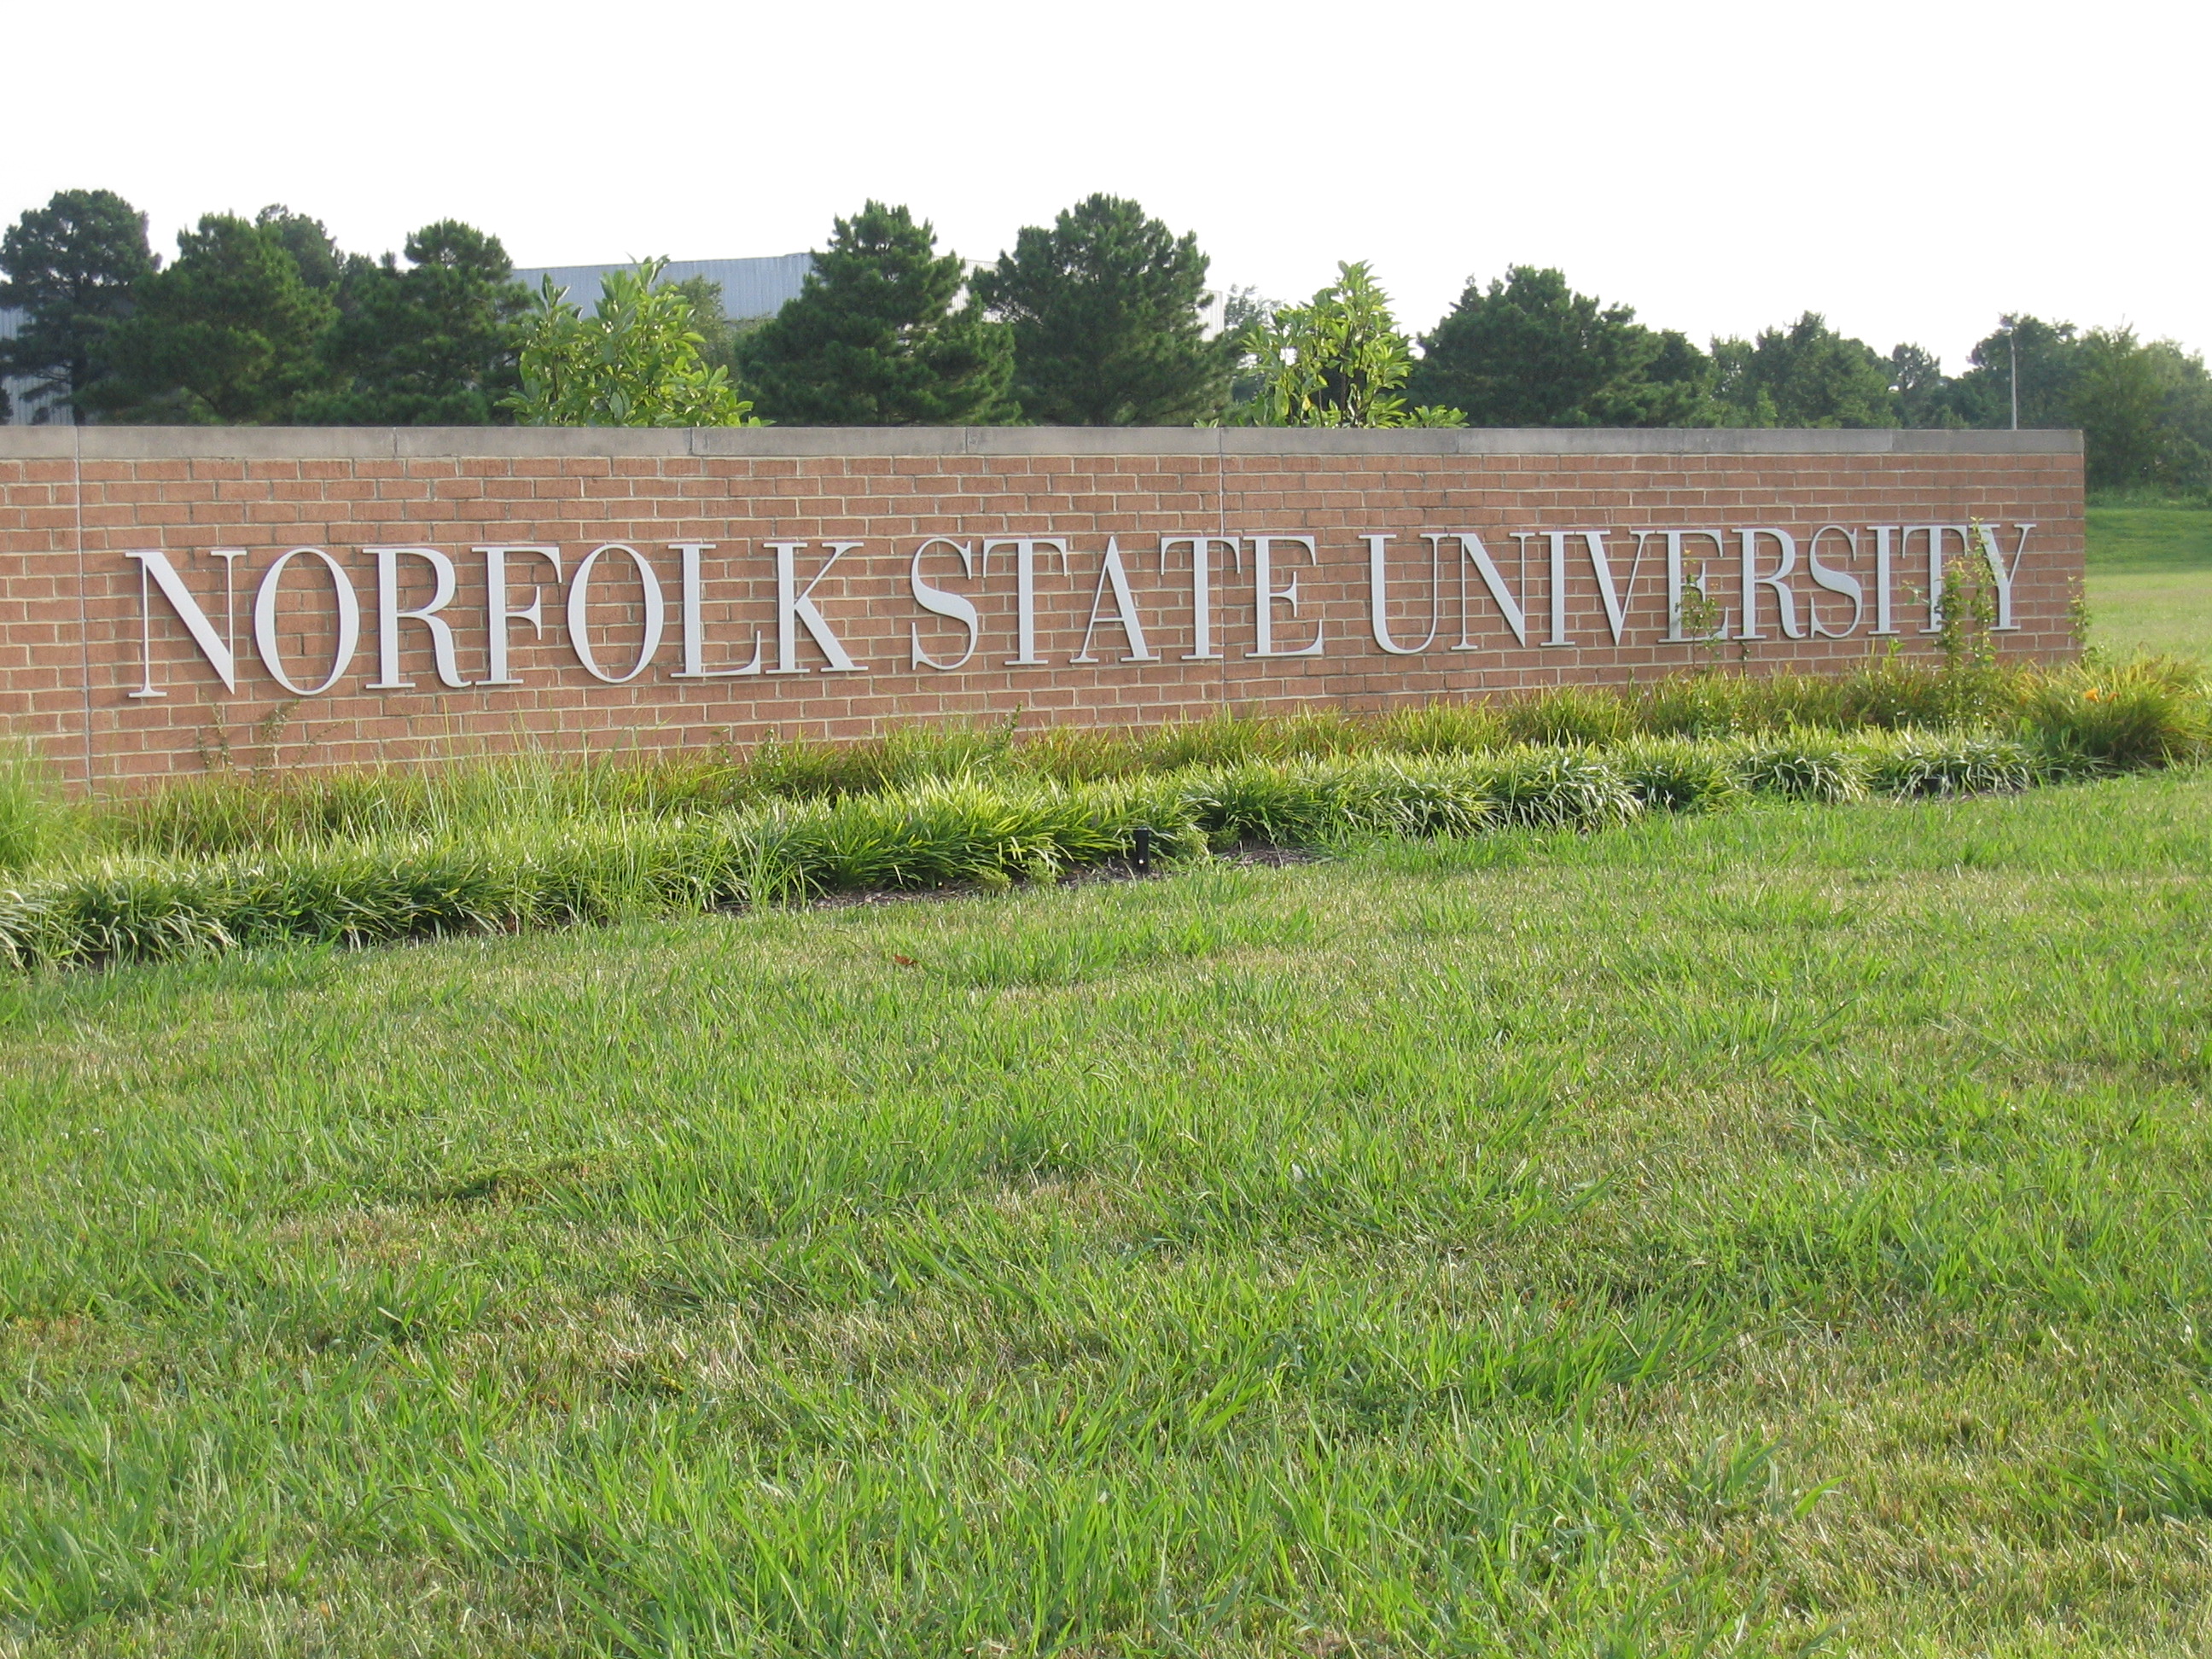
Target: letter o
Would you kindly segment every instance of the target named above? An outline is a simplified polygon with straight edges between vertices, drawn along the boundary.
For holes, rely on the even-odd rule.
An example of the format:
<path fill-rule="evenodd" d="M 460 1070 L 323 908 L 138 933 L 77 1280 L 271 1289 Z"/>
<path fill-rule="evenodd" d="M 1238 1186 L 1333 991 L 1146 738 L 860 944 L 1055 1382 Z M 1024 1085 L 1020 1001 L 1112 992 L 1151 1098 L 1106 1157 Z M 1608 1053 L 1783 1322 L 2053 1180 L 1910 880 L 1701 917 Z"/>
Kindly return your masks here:
<path fill-rule="evenodd" d="M 347 669 L 356 649 L 361 632 L 361 609 L 353 586 L 342 567 L 328 552 L 315 547 L 295 547 L 279 556 L 266 570 L 257 589 L 253 613 L 255 645 L 265 667 L 279 685 L 297 696 L 316 696 L 327 692 Z M 337 637 L 330 673 L 320 684 L 308 688 L 292 682 L 283 669 L 276 625 L 277 589 L 289 562 L 303 553 L 321 560 L 331 578 L 337 608 Z"/>
<path fill-rule="evenodd" d="M 649 561 L 633 546 L 611 543 L 595 549 L 578 564 L 571 581 L 566 614 L 570 643 L 579 661 L 587 672 L 603 683 L 619 684 L 635 679 L 645 671 L 659 647 L 665 629 L 665 602 L 659 580 Z M 636 663 L 629 673 L 618 676 L 604 673 L 592 654 L 586 634 L 589 582 L 597 558 L 610 551 L 623 553 L 633 562 L 641 584 L 644 605 L 644 631 Z"/>

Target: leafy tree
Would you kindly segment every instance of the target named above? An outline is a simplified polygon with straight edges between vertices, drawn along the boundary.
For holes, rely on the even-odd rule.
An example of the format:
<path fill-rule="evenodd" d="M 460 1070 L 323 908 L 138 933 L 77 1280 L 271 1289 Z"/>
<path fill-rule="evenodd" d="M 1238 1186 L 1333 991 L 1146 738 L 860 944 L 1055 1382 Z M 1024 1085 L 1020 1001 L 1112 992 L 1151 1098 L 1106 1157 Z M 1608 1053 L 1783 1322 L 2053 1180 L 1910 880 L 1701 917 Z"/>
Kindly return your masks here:
<path fill-rule="evenodd" d="M 2130 328 L 2090 330 L 2080 338 L 2070 398 L 2073 422 L 2083 431 L 2087 480 L 2092 488 L 2167 490 L 2204 484 L 2212 459 L 2212 386 L 2201 357 L 2169 341 L 2140 343 Z"/>
<path fill-rule="evenodd" d="M 1245 424 L 1289 427 L 1450 427 L 1466 424 L 1459 410 L 1433 406 L 1407 407 L 1402 391 L 1413 364 L 1409 342 L 1395 325 L 1388 298 L 1364 262 L 1340 263 L 1339 281 L 1318 291 L 1305 306 L 1280 307 L 1248 328 L 1242 338 L 1259 376 L 1257 394 L 1232 412 Z"/>
<path fill-rule="evenodd" d="M 477 425 L 507 419 L 501 401 L 520 386 L 515 361 L 521 317 L 531 303 L 527 291 L 512 280 L 512 265 L 499 240 L 458 222 L 443 221 L 417 230 L 405 242 L 406 270 L 388 253 L 380 263 L 358 256 L 349 261 L 337 290 L 337 318 L 321 343 L 334 386 L 301 398 L 295 417 L 309 424 L 408 425 Z"/>
<path fill-rule="evenodd" d="M 1964 422 L 1971 427 L 2000 428 L 2010 426 L 2015 378 L 2019 400 L 2019 424 L 2023 428 L 2062 428 L 2074 424 L 2072 408 L 2074 383 L 2080 368 L 2080 340 L 2073 324 L 2050 324 L 2028 314 L 2002 316 L 1998 330 L 1978 343 L 1969 354 L 1969 369 L 1951 383 L 1951 401 Z"/>
<path fill-rule="evenodd" d="M 666 260 L 646 260 L 635 270 L 609 272 L 592 317 L 586 319 L 545 278 L 521 342 L 520 392 L 503 400 L 524 425 L 657 427 L 749 425 L 751 406 L 729 382 L 726 369 L 702 362 L 692 301 L 679 287 L 658 283 Z"/>
<path fill-rule="evenodd" d="M 1753 343 L 1732 338 L 1714 342 L 1717 396 L 1725 407 L 1724 422 L 1730 425 L 1844 428 L 1887 427 L 1897 422 L 1888 362 L 1860 341 L 1834 333 L 1819 313 L 1808 312 L 1787 330 L 1764 330 Z"/>
<path fill-rule="evenodd" d="M 1056 217 L 1053 228 L 1025 227 L 1018 232 L 1014 250 L 975 276 L 975 291 L 990 313 L 1012 327 L 1014 347 L 1013 392 L 1028 420 L 1047 425 L 1184 425 L 1219 413 L 1237 354 L 1232 337 L 1206 337 L 1203 313 L 1208 261 L 1189 233 L 1179 238 L 1133 201 L 1096 193 Z"/>
<path fill-rule="evenodd" d="M 297 263 L 279 230 L 230 216 L 206 216 L 194 230 L 179 234 L 179 259 L 140 285 L 137 309 L 107 333 L 101 355 L 109 371 L 80 401 L 120 421 L 253 424 L 284 422 L 302 394 L 319 389 L 327 376 L 319 344 L 337 314 L 331 298 L 302 280 Z"/>
<path fill-rule="evenodd" d="M 1906 428 L 1936 428 L 1956 427 L 1965 424 L 1955 406 L 1954 382 L 1943 374 L 1940 360 L 1917 345 L 1902 343 L 1893 349 L 1888 363 L 1889 383 L 1899 423 Z"/>
<path fill-rule="evenodd" d="M 0 306 L 26 312 L 24 328 L 14 341 L 0 341 L 0 373 L 34 382 L 29 402 L 35 420 L 82 418 L 75 400 L 92 387 L 102 340 L 117 322 L 130 313 L 137 290 L 155 274 L 158 264 L 148 247 L 145 216 L 111 191 L 96 190 L 58 191 L 44 208 L 27 211 L 0 237 Z"/>
<path fill-rule="evenodd" d="M 988 319 L 973 294 L 962 301 L 966 270 L 957 254 L 937 255 L 933 227 L 914 220 L 906 208 L 870 201 L 854 218 L 836 220 L 829 248 L 817 252 L 801 292 L 742 343 L 744 377 L 770 417 L 792 423 L 834 425 L 1001 424 L 1018 414 L 1010 393 L 1013 343 L 1009 330 Z"/>
<path fill-rule="evenodd" d="M 1471 281 L 1454 308 L 1423 341 L 1424 354 L 1407 382 L 1410 398 L 1459 407 L 1471 423 L 1482 426 L 1634 427 L 1711 424 L 1716 417 L 1707 392 L 1711 369 L 1704 354 L 1680 333 L 1656 331 L 1636 323 L 1634 310 L 1573 292 L 1559 270 L 1517 265 L 1484 289 Z"/>

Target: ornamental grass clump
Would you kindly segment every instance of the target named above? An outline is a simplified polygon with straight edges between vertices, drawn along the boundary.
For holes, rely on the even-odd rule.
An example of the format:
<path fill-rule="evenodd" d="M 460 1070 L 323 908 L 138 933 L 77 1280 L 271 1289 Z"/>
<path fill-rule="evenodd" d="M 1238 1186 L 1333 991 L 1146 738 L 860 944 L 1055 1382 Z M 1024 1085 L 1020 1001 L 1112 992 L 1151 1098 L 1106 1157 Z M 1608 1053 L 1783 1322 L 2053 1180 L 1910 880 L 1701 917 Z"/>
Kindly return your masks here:
<path fill-rule="evenodd" d="M 1193 775 L 1182 785 L 1191 817 L 1216 847 L 1256 843 L 1290 848 L 1316 847 L 1356 836 L 1377 835 L 1425 838 L 1474 835 L 1493 820 L 1497 808 L 1486 769 L 1451 757 L 1379 758 L 1356 762 L 1288 763 L 1262 762 Z"/>
<path fill-rule="evenodd" d="M 1593 830 L 1622 824 L 1641 813 L 1644 805 L 1620 771 L 1592 751 L 1579 750 L 1552 750 L 1528 747 L 1494 755 L 1481 770 L 1484 784 L 1495 803 L 1500 824 L 1560 830 Z"/>
<path fill-rule="evenodd" d="M 2080 773 L 2118 772 L 2169 765 L 2199 759 L 2212 752 L 2212 717 L 2209 717 L 2205 671 L 2195 665 L 2166 657 L 2134 663 L 2115 669 L 2087 669 L 2040 677 L 2027 687 L 2018 702 L 2017 717 L 2025 732 L 2057 763 Z"/>
<path fill-rule="evenodd" d="M 1499 710 L 1504 736 L 1510 744 L 1601 747 L 1618 744 L 1638 731 L 1636 709 L 1628 698 L 1605 689 L 1569 684 L 1548 689 L 1503 705 Z"/>
<path fill-rule="evenodd" d="M 1372 731 L 1376 745 L 1415 755 L 1472 755 L 1486 753 L 1511 745 L 1505 715 L 1496 705 L 1480 702 L 1441 703 L 1388 711 L 1375 722 Z"/>
<path fill-rule="evenodd" d="M 1861 738 L 1865 787 L 1874 794 L 1899 798 L 2019 792 L 2035 784 L 2044 770 L 2044 757 L 2025 743 L 1995 733 L 1906 731 L 1878 738 Z"/>
<path fill-rule="evenodd" d="M 53 853 L 64 842 L 73 828 L 72 815 L 63 802 L 44 763 L 28 744 L 12 744 L 0 739 L 0 874 L 27 869 Z"/>
<path fill-rule="evenodd" d="M 1720 745 L 1683 739 L 1645 738 L 1626 745 L 1607 757 L 1645 810 L 1686 814 L 1710 811 L 1741 800 L 1744 793 L 1730 750 Z"/>
<path fill-rule="evenodd" d="M 1739 750 L 1735 769 L 1739 785 L 1752 793 L 1831 805 L 1859 799 L 1866 793 L 1866 762 L 1863 755 L 1838 735 L 1814 731 L 1799 731 L 1780 738 L 1750 741 Z"/>
<path fill-rule="evenodd" d="M 1354 827 L 1349 775 L 1342 769 L 1252 760 L 1242 764 L 1194 770 L 1183 785 L 1193 817 L 1213 847 L 1254 842 L 1287 848 L 1316 847 L 1340 838 Z"/>
<path fill-rule="evenodd" d="M 1019 787 L 965 777 L 928 781 L 915 787 L 879 796 L 848 798 L 821 817 L 815 838 L 788 841 L 803 884 L 821 891 L 891 890 L 969 883 L 1002 887 L 1018 876 L 1049 880 L 1071 866 L 1101 862 L 1124 851 L 1130 837 L 1093 811 L 1090 800 L 1051 783 Z"/>

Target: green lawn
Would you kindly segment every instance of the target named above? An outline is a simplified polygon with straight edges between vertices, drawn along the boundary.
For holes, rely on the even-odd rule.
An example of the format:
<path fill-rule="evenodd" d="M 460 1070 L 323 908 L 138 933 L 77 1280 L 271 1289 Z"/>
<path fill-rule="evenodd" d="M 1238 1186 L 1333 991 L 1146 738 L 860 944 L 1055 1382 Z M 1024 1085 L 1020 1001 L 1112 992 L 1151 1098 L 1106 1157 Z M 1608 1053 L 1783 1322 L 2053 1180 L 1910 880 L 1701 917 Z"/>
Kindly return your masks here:
<path fill-rule="evenodd" d="M 2172 1654 L 2212 1650 L 2212 777 L 2191 773 L 1948 803 L 1755 808 L 1600 834 L 1384 845 L 1322 864 L 359 952 L 313 951 L 0 982 L 0 1651 L 24 1654 L 1642 1655 L 1826 1650 L 1871 1656 Z"/>
<path fill-rule="evenodd" d="M 2180 507 L 2091 507 L 2087 512 L 2087 586 L 2091 642 L 2119 657 L 2144 653 L 2173 653 L 2212 658 L 2212 509 Z"/>

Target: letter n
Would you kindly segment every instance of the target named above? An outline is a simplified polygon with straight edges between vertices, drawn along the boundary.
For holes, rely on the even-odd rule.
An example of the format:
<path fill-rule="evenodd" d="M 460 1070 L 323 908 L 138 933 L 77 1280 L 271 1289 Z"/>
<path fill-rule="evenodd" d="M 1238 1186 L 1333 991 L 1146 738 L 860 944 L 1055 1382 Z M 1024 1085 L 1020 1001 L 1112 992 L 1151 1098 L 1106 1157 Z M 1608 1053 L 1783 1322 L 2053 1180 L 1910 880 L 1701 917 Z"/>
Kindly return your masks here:
<path fill-rule="evenodd" d="M 133 698 L 161 698 L 168 694 L 153 686 L 151 645 L 151 590 L 157 586 L 228 690 L 236 692 L 235 631 L 233 580 L 235 560 L 244 556 L 244 550 L 216 550 L 213 556 L 226 561 L 226 623 L 221 637 L 162 550 L 126 550 L 124 556 L 138 563 L 141 572 L 142 686 L 127 695 Z"/>

